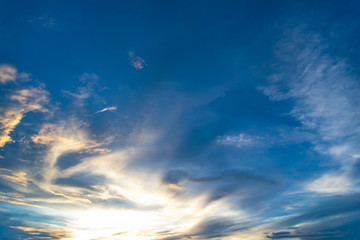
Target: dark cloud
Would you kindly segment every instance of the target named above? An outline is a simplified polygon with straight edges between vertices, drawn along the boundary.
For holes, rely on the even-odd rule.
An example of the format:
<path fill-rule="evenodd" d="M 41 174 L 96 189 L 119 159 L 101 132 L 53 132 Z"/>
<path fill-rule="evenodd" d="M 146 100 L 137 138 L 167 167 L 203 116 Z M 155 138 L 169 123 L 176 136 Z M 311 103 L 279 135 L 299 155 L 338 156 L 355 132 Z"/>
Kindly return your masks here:
<path fill-rule="evenodd" d="M 196 225 L 187 232 L 180 234 L 169 231 L 162 232 L 156 233 L 159 235 L 173 235 L 163 238 L 159 238 L 159 240 L 172 240 L 195 239 L 217 239 L 225 237 L 233 234 L 240 231 L 246 230 L 250 228 L 250 222 L 236 222 L 232 219 L 222 218 L 216 219 L 206 219 L 202 221 Z"/>
<path fill-rule="evenodd" d="M 229 219 L 207 219 L 196 226 L 191 230 L 189 235 L 191 236 L 195 236 L 201 239 L 208 239 L 219 238 L 227 236 L 239 231 L 244 230 L 249 228 L 247 224 L 249 223 L 239 223 Z"/>
<path fill-rule="evenodd" d="M 352 195 L 340 196 L 335 196 L 319 202 L 314 206 L 308 209 L 303 210 L 303 213 L 280 222 L 276 224 L 275 228 L 286 228 L 294 231 L 282 231 L 274 232 L 266 237 L 273 239 L 299 238 L 304 240 L 311 239 L 358 239 L 353 236 L 360 234 L 360 230 L 358 227 L 360 223 L 360 218 L 359 214 L 360 208 L 360 194 L 350 194 Z M 296 225 L 303 225 L 297 228 Z"/>
<path fill-rule="evenodd" d="M 167 172 L 163 179 L 163 182 L 166 183 L 173 184 L 177 184 L 182 180 L 187 178 L 188 177 L 188 173 L 186 171 L 180 170 L 169 170 L 171 171 Z"/>
<path fill-rule="evenodd" d="M 282 232 L 275 232 L 271 234 L 266 236 L 267 238 L 272 239 L 287 239 L 298 238 L 306 240 L 318 239 L 337 238 L 339 239 L 340 237 L 341 239 L 345 236 L 337 232 L 329 232 L 309 233 L 300 233 Z"/>
<path fill-rule="evenodd" d="M 81 174 L 77 174 L 67 178 L 59 178 L 55 180 L 54 184 L 66 186 L 71 186 L 80 188 L 84 188 L 90 190 L 94 190 L 93 185 L 101 184 L 101 183 L 105 182 L 105 178 L 104 176 L 94 175 Z"/>
<path fill-rule="evenodd" d="M 197 174 L 177 169 L 179 170 L 171 170 L 166 173 L 162 181 L 167 184 L 174 184 L 180 186 L 185 186 L 188 188 L 185 193 L 197 194 L 206 192 L 209 196 L 208 202 L 215 201 L 230 195 L 238 199 L 238 204 L 244 207 L 254 207 L 258 204 L 274 195 L 275 192 L 281 190 L 281 184 L 277 181 L 251 171 L 243 171 L 236 169 L 227 170 L 217 173 L 210 174 L 208 173 Z"/>
<path fill-rule="evenodd" d="M 13 239 L 17 240 L 32 239 L 39 239 L 43 238 L 52 239 L 62 239 L 68 237 L 73 237 L 73 234 L 68 230 L 62 227 L 66 225 L 66 220 L 60 216 L 56 217 L 43 214 L 28 209 L 24 207 L 17 207 L 17 211 L 1 211 L 0 217 L 0 221 L 1 239 Z M 49 225 L 54 226 L 49 229 Z M 0 206 L 5 207 L 2 203 Z M 47 222 L 47 225 L 42 224 Z"/>
<path fill-rule="evenodd" d="M 337 196 L 333 197 L 324 201 L 324 200 L 318 203 L 313 207 L 307 210 L 303 213 L 299 215 L 286 220 L 280 223 L 280 225 L 287 226 L 292 226 L 301 223 L 317 220 L 326 219 L 327 217 L 336 216 L 340 214 L 345 214 L 360 210 L 360 194 L 351 194 L 353 195 Z"/>

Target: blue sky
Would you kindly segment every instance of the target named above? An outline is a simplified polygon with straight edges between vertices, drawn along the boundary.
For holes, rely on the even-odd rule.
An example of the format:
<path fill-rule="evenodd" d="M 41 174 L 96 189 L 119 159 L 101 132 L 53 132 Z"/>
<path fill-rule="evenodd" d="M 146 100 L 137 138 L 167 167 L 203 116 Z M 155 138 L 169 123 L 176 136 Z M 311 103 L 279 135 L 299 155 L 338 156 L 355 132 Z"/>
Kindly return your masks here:
<path fill-rule="evenodd" d="M 292 239 L 299 240 L 356 239 L 360 232 L 360 190 L 359 186 L 360 164 L 360 90 L 359 73 L 360 6 L 358 1 L 79 1 L 4 1 L 0 4 L 0 239 L 9 240 L 17 239 L 140 240 L 167 240 L 200 239 L 227 240 Z"/>

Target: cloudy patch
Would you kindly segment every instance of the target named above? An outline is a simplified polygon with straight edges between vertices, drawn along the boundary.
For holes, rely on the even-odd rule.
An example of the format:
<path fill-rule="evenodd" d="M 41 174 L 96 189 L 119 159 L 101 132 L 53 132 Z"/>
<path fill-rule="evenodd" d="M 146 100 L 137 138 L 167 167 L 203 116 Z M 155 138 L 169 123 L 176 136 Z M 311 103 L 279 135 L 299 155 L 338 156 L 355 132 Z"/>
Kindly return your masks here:
<path fill-rule="evenodd" d="M 251 147 L 257 145 L 259 142 L 259 137 L 249 135 L 242 133 L 238 134 L 240 135 L 228 135 L 217 137 L 216 142 L 217 144 L 222 145 L 228 146 L 232 146 L 236 147 L 240 149 L 241 148 Z"/>
<path fill-rule="evenodd" d="M 147 65 L 144 59 L 138 56 L 137 55 L 136 57 L 134 52 L 129 52 L 129 59 L 130 63 L 135 69 L 140 70 L 142 69 Z"/>
<path fill-rule="evenodd" d="M 204 12 L 202 4 L 177 2 L 152 7 L 147 4 L 130 2 L 125 7 L 116 1 L 83 3 L 57 1 L 50 4 L 39 2 L 24 6 L 28 11 L 25 15 L 18 11 L 18 4 L 8 0 L 4 5 L 8 13 L 5 17 L 10 24 L 0 24 L 4 33 L 0 47 L 3 59 L 17 65 L 0 64 L 0 240 L 20 239 L 133 240 L 199 240 L 322 239 L 358 239 L 360 223 L 359 192 L 360 156 L 358 147 L 360 138 L 360 100 L 358 35 L 360 24 L 357 3 L 270 3 L 208 2 Z M 34 74 L 20 73 L 24 67 Z M 151 58 L 151 69 L 146 67 Z"/>
<path fill-rule="evenodd" d="M 38 239 L 64 239 L 73 238 L 74 234 L 67 229 L 65 228 L 57 228 L 49 226 L 46 228 L 22 227 L 24 226 L 10 226 L 10 228 L 12 228 L 20 230 L 24 232 L 30 236 L 35 237 Z M 29 237 L 25 239 L 35 239 Z"/>
<path fill-rule="evenodd" d="M 16 127 L 21 121 L 25 114 L 33 111 L 46 112 L 49 110 L 45 107 L 49 101 L 48 96 L 48 92 L 41 87 L 31 87 L 17 90 L 9 95 L 7 99 L 11 102 L 6 106 L 3 107 L 3 110 L 0 115 L 0 129 L 3 131 L 0 135 L 0 147 L 4 147 L 5 144 L 13 141 L 10 134 Z"/>
<path fill-rule="evenodd" d="M 16 80 L 17 70 L 15 67 L 5 64 L 1 65 L 0 66 L 0 81 L 2 84 L 6 84 L 8 82 L 12 82 Z"/>
<path fill-rule="evenodd" d="M 350 191 L 351 191 L 353 183 L 352 182 L 346 175 L 342 175 L 335 173 L 328 173 L 315 180 L 311 182 L 306 185 L 306 189 L 310 191 L 319 193 L 336 194 L 346 193 Z"/>
<path fill-rule="evenodd" d="M 28 19 L 28 23 L 33 24 L 39 25 L 44 27 L 50 29 L 54 28 L 56 24 L 56 19 L 54 17 L 47 15 L 42 15 L 44 16 L 33 17 L 35 18 L 30 18 Z"/>

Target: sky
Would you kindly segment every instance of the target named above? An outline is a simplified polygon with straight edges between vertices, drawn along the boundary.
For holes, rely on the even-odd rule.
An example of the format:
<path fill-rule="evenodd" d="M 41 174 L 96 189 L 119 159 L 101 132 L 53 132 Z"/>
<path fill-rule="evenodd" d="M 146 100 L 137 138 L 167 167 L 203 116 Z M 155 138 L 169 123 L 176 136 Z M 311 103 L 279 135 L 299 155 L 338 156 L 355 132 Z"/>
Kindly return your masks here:
<path fill-rule="evenodd" d="M 38 1 L 0 0 L 0 240 L 70 239 L 79 240 L 184 240 L 188 239 L 237 240 L 285 239 L 308 240 L 358 239 L 360 227 L 360 1 L 341 1 L 240 1 L 184 0 L 180 1 L 50 0 Z"/>

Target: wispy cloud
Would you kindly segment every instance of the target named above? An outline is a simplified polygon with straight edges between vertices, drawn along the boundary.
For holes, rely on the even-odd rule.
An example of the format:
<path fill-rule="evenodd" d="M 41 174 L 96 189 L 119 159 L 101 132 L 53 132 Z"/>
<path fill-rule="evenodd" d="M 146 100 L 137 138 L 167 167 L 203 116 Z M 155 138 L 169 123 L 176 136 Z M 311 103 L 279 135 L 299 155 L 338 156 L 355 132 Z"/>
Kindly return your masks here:
<path fill-rule="evenodd" d="M 146 65 L 146 64 L 144 59 L 138 56 L 137 55 L 136 57 L 134 52 L 129 52 L 129 59 L 130 63 L 135 69 L 139 70 L 143 69 Z"/>
<path fill-rule="evenodd" d="M 25 239 L 34 239 L 36 236 L 36 239 L 66 239 L 73 238 L 75 237 L 73 233 L 67 229 L 66 228 L 62 228 L 50 226 L 44 226 L 44 228 L 25 227 L 23 226 L 9 226 L 12 228 L 20 230 L 24 232 L 29 235 L 29 237 Z"/>
<path fill-rule="evenodd" d="M 15 67 L 5 64 L 1 65 L 0 66 L 0 81 L 3 85 L 4 84 L 8 82 L 14 81 L 16 80 L 17 70 Z"/>
<path fill-rule="evenodd" d="M 336 173 L 327 173 L 319 178 L 314 180 L 310 182 L 305 185 L 307 190 L 318 193 L 333 194 L 340 194 L 347 193 L 352 190 L 351 189 L 353 184 L 351 179 L 343 173 L 344 174 Z"/>
<path fill-rule="evenodd" d="M 82 101 L 88 98 L 93 97 L 94 93 L 93 93 L 96 87 L 99 78 L 96 74 L 90 73 L 83 73 L 79 78 L 80 82 L 85 85 L 78 87 L 76 92 L 72 92 L 65 90 L 61 90 L 62 92 L 65 96 L 69 96 L 76 99 L 80 101 L 81 100 Z"/>
<path fill-rule="evenodd" d="M 354 111 L 357 107 L 358 92 L 360 88 L 359 84 L 354 78 L 351 71 L 350 66 L 346 63 L 346 59 L 336 59 L 331 57 L 326 45 L 319 34 L 305 34 L 303 28 L 297 28 L 288 34 L 288 38 L 279 44 L 276 54 L 280 62 L 279 71 L 270 78 L 272 85 L 261 89 L 273 100 L 282 100 L 293 99 L 295 104 L 290 114 L 302 123 L 307 129 L 317 131 L 322 141 L 330 141 L 360 133 L 359 132 L 359 111 Z"/>
<path fill-rule="evenodd" d="M 329 156 L 327 164 L 340 165 L 337 173 L 325 174 L 308 186 L 307 190 L 322 192 L 343 192 L 350 189 L 355 182 L 348 179 L 354 160 L 353 155 L 358 153 L 357 142 L 360 136 L 360 125 L 359 98 L 360 86 L 353 73 L 346 59 L 336 58 L 330 55 L 328 45 L 319 34 L 306 32 L 306 27 L 301 26 L 286 33 L 287 37 L 278 44 L 276 55 L 278 62 L 278 67 L 270 79 L 271 85 L 260 89 L 274 101 L 291 100 L 294 104 L 289 114 L 299 121 L 303 126 L 298 129 L 305 133 L 309 132 L 313 133 L 313 138 L 308 140 L 312 142 L 315 150 L 322 154 Z"/>
<path fill-rule="evenodd" d="M 43 172 L 45 179 L 50 182 L 56 178 L 59 173 L 59 171 L 56 166 L 58 159 L 62 154 L 70 152 L 76 152 L 97 153 L 101 152 L 105 153 L 110 150 L 102 148 L 100 147 L 105 143 L 99 143 L 89 138 L 86 132 L 81 129 L 81 123 L 77 122 L 74 120 L 66 123 L 62 122 L 55 125 L 53 124 L 44 124 L 42 128 L 39 133 L 31 138 L 34 143 L 41 144 L 49 146 L 49 150 L 47 156 L 44 160 Z"/>
<path fill-rule="evenodd" d="M 90 204 L 91 202 L 90 200 L 86 198 L 82 198 L 81 195 L 72 193 L 72 194 L 62 192 L 58 192 L 50 190 L 47 190 L 51 193 L 55 195 L 64 197 L 68 199 L 82 202 Z"/>
<path fill-rule="evenodd" d="M 3 131 L 0 135 L 0 147 L 2 147 L 7 143 L 12 141 L 10 134 L 21 121 L 24 116 L 27 112 L 36 111 L 44 112 L 49 111 L 44 107 L 49 101 L 48 96 L 48 92 L 41 87 L 32 87 L 24 89 L 17 90 L 7 98 L 11 101 L 9 105 L 5 107 L 0 115 L 0 129 Z"/>
<path fill-rule="evenodd" d="M 229 135 L 221 136 L 216 139 L 216 141 L 218 144 L 223 145 L 234 146 L 238 148 L 250 147 L 255 145 L 259 143 L 260 138 L 255 136 L 248 135 L 243 133 L 241 133 L 237 135 Z"/>
<path fill-rule="evenodd" d="M 28 180 L 26 177 L 26 173 L 22 171 L 15 171 L 8 169 L 0 168 L 0 178 L 2 178 L 8 181 L 19 184 L 25 187 L 28 185 Z"/>
<path fill-rule="evenodd" d="M 5 192 L 7 193 L 0 192 L 0 201 L 3 202 L 10 204 L 24 206 L 34 208 L 47 208 L 47 207 L 34 203 L 28 199 L 25 198 L 24 195 L 18 193 L 12 192 Z"/>
<path fill-rule="evenodd" d="M 101 113 L 107 111 L 114 111 L 118 108 L 114 106 L 112 107 L 108 107 L 100 110 L 94 113 L 95 114 Z"/>
<path fill-rule="evenodd" d="M 302 209 L 292 216 L 288 216 L 274 224 L 273 225 L 274 228 L 279 229 L 267 235 L 267 238 L 274 239 L 323 239 L 355 239 L 358 234 L 357 230 L 354 231 L 352 226 L 356 226 L 360 223 L 359 213 L 359 194 L 338 195 L 327 198 L 327 199 L 318 203 L 313 203 L 309 208 Z"/>
<path fill-rule="evenodd" d="M 27 21 L 32 24 L 37 24 L 49 29 L 53 28 L 56 24 L 56 19 L 54 17 L 46 15 L 30 18 Z"/>

